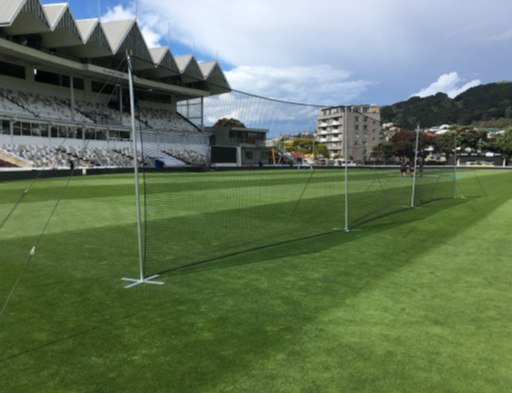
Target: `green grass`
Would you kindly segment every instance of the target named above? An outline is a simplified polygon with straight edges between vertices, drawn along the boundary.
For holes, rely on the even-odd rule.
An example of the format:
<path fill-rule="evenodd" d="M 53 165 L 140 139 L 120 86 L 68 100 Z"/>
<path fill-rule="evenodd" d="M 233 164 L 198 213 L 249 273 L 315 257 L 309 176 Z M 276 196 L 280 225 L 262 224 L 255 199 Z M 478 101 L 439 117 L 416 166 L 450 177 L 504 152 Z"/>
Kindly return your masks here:
<path fill-rule="evenodd" d="M 512 312 L 512 267 L 508 245 L 512 216 L 511 171 L 462 171 L 458 193 L 466 199 L 444 199 L 369 222 L 353 233 L 337 232 L 228 257 L 161 276 L 164 286 L 142 285 L 126 290 L 121 277 L 138 277 L 133 181 L 131 176 L 73 178 L 0 323 L 0 390 L 8 392 L 405 392 L 509 392 L 512 385 Z M 7 298 L 66 180 L 39 180 L 0 232 L 0 304 Z M 396 207 L 404 201 L 410 179 L 382 178 L 378 184 L 370 171 L 356 173 L 362 202 L 385 193 Z M 4 218 L 28 182 L 0 183 L 0 219 Z M 282 207 L 289 202 L 281 192 L 275 206 Z M 369 208 L 358 214 L 379 214 Z M 451 183 L 447 182 L 442 192 L 449 192 Z"/>

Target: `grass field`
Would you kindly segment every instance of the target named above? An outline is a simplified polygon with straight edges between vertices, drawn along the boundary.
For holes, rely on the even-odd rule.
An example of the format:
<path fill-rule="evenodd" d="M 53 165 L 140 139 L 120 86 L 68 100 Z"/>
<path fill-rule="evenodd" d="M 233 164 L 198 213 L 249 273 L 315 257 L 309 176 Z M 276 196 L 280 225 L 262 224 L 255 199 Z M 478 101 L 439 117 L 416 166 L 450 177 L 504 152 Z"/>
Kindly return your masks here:
<path fill-rule="evenodd" d="M 124 175 L 73 178 L 0 322 L 0 390 L 7 392 L 469 392 L 509 392 L 512 385 L 512 267 L 509 250 L 512 215 L 511 171 L 461 171 L 459 199 L 446 198 L 360 225 L 361 231 L 340 231 L 260 249 L 162 275 L 163 286 L 142 285 L 126 290 L 121 277 L 138 277 L 137 235 L 133 177 Z M 0 306 L 6 300 L 67 180 L 39 180 L 0 231 Z M 406 179 L 371 180 L 370 172 L 360 172 L 360 201 L 393 200 L 396 206 L 407 200 Z M 0 221 L 6 216 L 29 182 L 0 183 Z M 358 218 L 387 210 L 383 209 L 358 211 Z M 279 193 L 278 208 L 287 205 L 286 194 Z M 194 191 L 208 195 L 212 188 Z M 452 180 L 448 180 L 443 192 L 448 192 Z M 193 217 L 193 211 L 180 214 Z M 226 192 L 220 185 L 215 192 Z"/>

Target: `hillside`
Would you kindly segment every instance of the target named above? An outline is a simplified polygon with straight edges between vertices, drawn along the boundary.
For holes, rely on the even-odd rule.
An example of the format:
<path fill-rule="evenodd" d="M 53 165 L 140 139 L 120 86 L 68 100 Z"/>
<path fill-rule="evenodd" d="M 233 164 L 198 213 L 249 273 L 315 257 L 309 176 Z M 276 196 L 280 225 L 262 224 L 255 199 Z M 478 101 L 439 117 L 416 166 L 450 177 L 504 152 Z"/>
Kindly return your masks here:
<path fill-rule="evenodd" d="M 390 122 L 405 128 L 414 128 L 418 123 L 423 127 L 429 127 L 444 124 L 451 124 L 485 126 L 501 126 L 512 125 L 512 82 L 499 82 L 474 87 L 465 91 L 453 99 L 442 93 L 423 98 L 413 97 L 405 101 L 381 108 L 381 119 L 383 123 Z"/>

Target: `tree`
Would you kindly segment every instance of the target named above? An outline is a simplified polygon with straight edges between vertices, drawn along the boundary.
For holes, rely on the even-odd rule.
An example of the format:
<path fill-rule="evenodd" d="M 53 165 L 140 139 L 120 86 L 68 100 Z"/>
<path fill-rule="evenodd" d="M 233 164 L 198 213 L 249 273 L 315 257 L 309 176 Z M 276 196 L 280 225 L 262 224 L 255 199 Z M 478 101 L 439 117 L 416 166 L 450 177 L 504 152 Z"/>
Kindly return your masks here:
<path fill-rule="evenodd" d="M 295 138 L 294 140 L 286 144 L 286 151 L 298 151 L 304 154 L 313 154 L 313 139 L 305 138 Z M 330 154 L 329 151 L 325 145 L 319 142 L 315 141 L 314 145 L 315 153 L 315 159 L 319 154 L 325 157 L 329 157 Z"/>
<path fill-rule="evenodd" d="M 246 128 L 246 126 L 240 121 L 236 119 L 230 118 L 221 118 L 212 126 L 215 127 L 231 127 L 242 128 Z"/>
<path fill-rule="evenodd" d="M 400 157 L 407 160 L 412 161 L 414 160 L 416 144 L 416 132 L 409 130 L 404 130 L 399 132 L 392 137 L 390 141 L 395 145 L 396 149 L 396 156 Z M 430 146 L 435 145 L 435 137 L 431 137 L 422 132 L 419 133 L 418 148 L 418 155 L 423 158 L 424 154 L 424 150 Z"/>
<path fill-rule="evenodd" d="M 381 142 L 374 146 L 372 150 L 376 157 L 381 158 L 385 161 L 389 160 L 396 156 L 397 155 L 397 151 L 396 147 L 394 143 L 390 141 L 386 141 L 388 142 Z"/>
<path fill-rule="evenodd" d="M 512 154 L 512 127 L 509 127 L 505 132 L 499 139 L 497 144 L 502 153 L 504 153 L 509 158 Z"/>
<path fill-rule="evenodd" d="M 459 147 L 460 147 L 464 150 L 478 151 L 482 148 L 487 140 L 487 132 L 482 130 L 478 131 L 473 128 L 467 128 L 463 127 L 457 131 L 458 137 L 458 142 L 460 141 Z"/>
<path fill-rule="evenodd" d="M 455 145 L 455 140 L 454 142 L 455 137 L 454 135 L 455 131 L 449 131 L 442 134 L 437 137 L 436 141 L 435 148 L 437 152 L 445 154 L 446 162 L 453 153 L 454 155 Z"/>

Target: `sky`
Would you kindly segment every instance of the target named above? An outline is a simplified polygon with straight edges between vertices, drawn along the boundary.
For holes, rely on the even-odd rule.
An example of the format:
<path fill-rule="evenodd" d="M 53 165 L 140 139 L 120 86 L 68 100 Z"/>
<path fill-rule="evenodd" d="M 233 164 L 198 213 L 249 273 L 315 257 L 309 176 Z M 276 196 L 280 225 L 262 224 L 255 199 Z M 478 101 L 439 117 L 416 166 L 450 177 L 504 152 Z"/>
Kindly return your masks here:
<path fill-rule="evenodd" d="M 174 55 L 194 54 L 198 61 L 218 60 L 232 88 L 240 91 L 281 100 L 322 105 L 366 104 L 389 105 L 416 96 L 423 97 L 443 92 L 453 97 L 474 86 L 511 79 L 512 0 L 369 0 L 350 1 L 342 0 L 189 0 L 185 1 L 151 0 L 126 1 L 122 0 L 69 0 L 74 19 L 94 18 L 101 14 L 101 21 L 130 19 L 136 15 L 148 47 L 169 46 Z M 56 2 L 43 0 L 44 5 Z"/>

